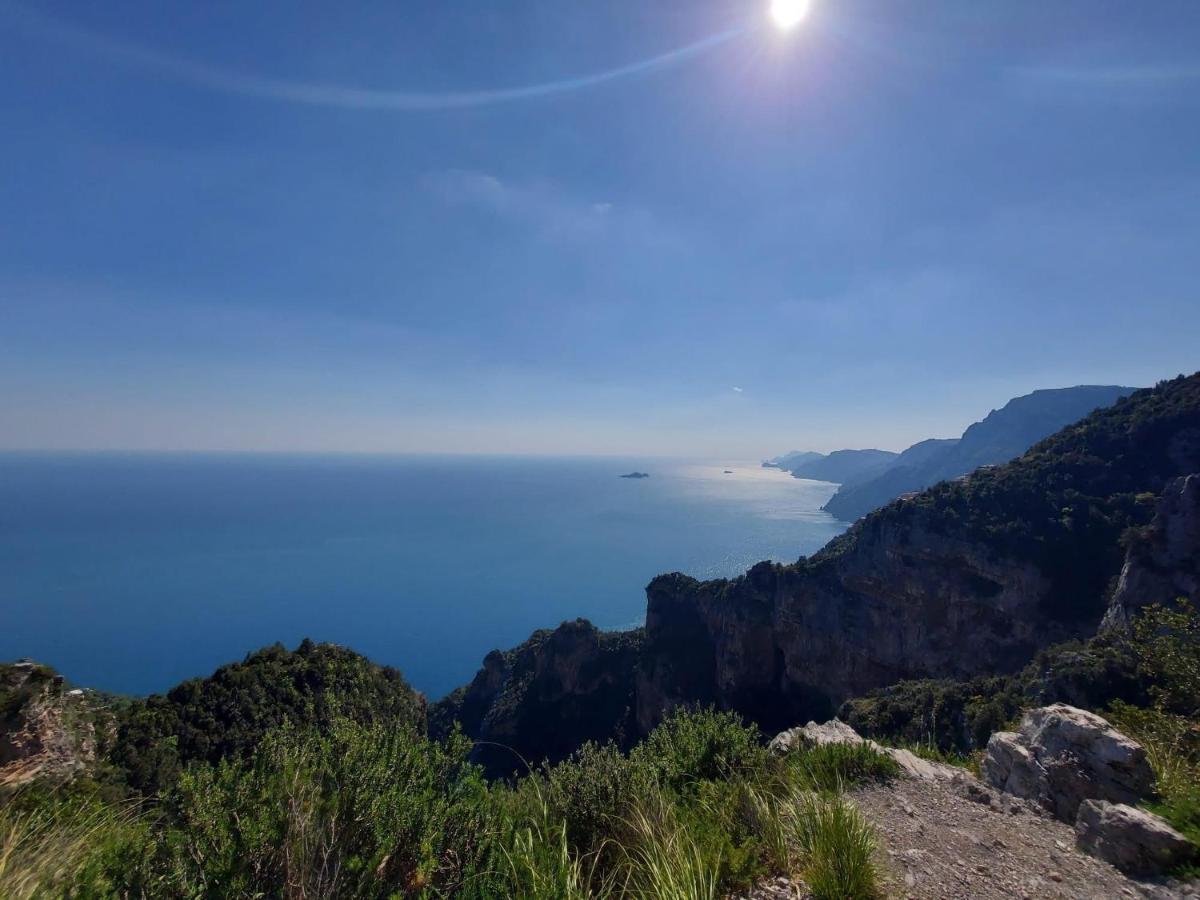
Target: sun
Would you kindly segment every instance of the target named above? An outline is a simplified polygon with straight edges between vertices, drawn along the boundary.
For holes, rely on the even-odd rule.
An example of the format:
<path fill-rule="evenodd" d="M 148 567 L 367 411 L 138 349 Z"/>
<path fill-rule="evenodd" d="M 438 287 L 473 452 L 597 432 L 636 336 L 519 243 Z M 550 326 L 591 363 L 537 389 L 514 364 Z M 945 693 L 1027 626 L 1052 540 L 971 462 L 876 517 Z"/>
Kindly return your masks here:
<path fill-rule="evenodd" d="M 776 27 L 785 31 L 794 28 L 805 18 L 809 10 L 810 0 L 771 0 L 769 15 Z"/>

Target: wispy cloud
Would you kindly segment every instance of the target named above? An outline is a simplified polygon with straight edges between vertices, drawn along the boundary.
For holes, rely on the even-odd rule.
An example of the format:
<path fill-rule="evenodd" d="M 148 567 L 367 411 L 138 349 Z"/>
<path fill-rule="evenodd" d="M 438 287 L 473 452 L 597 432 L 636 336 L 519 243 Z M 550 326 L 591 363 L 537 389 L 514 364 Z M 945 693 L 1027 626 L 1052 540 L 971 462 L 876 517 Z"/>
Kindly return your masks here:
<path fill-rule="evenodd" d="M 425 186 L 437 196 L 451 204 L 478 208 L 505 219 L 530 225 L 551 236 L 560 237 L 595 237 L 607 226 L 607 220 L 613 217 L 613 203 L 604 201 L 584 201 L 571 196 L 561 189 L 547 182 L 517 183 L 503 180 L 489 173 L 466 170 L 448 170 L 429 174 L 424 179 Z"/>
<path fill-rule="evenodd" d="M 259 99 L 347 109 L 411 112 L 485 106 L 550 96 L 592 87 L 672 66 L 714 49 L 751 29 L 746 23 L 649 58 L 603 71 L 531 85 L 464 91 L 424 92 L 372 89 L 302 82 L 242 73 L 108 37 L 29 8 L 0 0 L 0 14 L 29 33 L 74 47 L 80 51 L 124 65 L 153 70 L 193 86 Z"/>
<path fill-rule="evenodd" d="M 739 394 L 743 393 L 743 388 L 737 386 L 733 386 L 731 390 Z"/>
<path fill-rule="evenodd" d="M 1123 96 L 1146 93 L 1162 89 L 1177 87 L 1200 81 L 1200 65 L 1188 62 L 1139 64 L 1101 63 L 1066 66 L 1060 65 L 1032 65 L 1012 67 L 1005 71 L 1006 82 L 1013 88 L 1030 92 L 1051 91 L 1057 95 L 1065 92 L 1078 95 L 1111 98 L 1115 90 Z"/>
<path fill-rule="evenodd" d="M 639 242 L 644 248 L 655 249 L 680 246 L 681 241 L 670 227 L 644 208 L 620 204 L 607 200 L 584 198 L 555 183 L 543 180 L 526 182 L 505 180 L 487 172 L 452 169 L 427 174 L 422 181 L 426 189 L 449 204 L 476 208 L 513 223 L 532 228 L 544 237 L 558 240 L 587 241 L 610 237 Z"/>

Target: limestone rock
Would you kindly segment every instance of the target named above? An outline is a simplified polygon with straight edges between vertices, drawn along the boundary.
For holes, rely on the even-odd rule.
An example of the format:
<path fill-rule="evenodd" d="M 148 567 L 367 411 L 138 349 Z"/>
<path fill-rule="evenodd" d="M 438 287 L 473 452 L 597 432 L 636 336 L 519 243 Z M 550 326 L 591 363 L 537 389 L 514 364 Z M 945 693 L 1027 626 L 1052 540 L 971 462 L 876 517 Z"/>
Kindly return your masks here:
<path fill-rule="evenodd" d="M 1075 827 L 1077 847 L 1112 864 L 1126 873 L 1138 875 L 1157 875 L 1195 858 L 1196 847 L 1160 817 L 1128 805 L 1086 799 L 1080 806 Z"/>
<path fill-rule="evenodd" d="M 1141 745 L 1116 730 L 1103 717 L 1063 704 L 1055 704 L 1030 711 L 1023 720 L 1019 733 L 999 732 L 991 736 L 981 767 L 985 781 L 1005 792 L 1037 802 L 1062 821 L 1073 822 L 1082 801 L 1093 799 L 1122 803 L 1135 803 L 1152 792 L 1154 777 Z"/>
<path fill-rule="evenodd" d="M 854 729 L 840 720 L 836 718 L 822 724 L 810 721 L 805 725 L 790 729 L 779 734 L 769 742 L 768 748 L 775 752 L 785 752 L 805 746 L 845 743 L 858 744 L 864 740 Z"/>
<path fill-rule="evenodd" d="M 66 689 L 63 677 L 48 667 L 27 661 L 0 665 L 0 727 L 0 787 L 18 785 L 38 777 L 69 778 L 93 765 L 96 757 L 96 728 L 85 712 L 88 702 L 82 691 Z"/>
<path fill-rule="evenodd" d="M 1129 546 L 1117 586 L 1101 626 L 1102 631 L 1120 630 L 1126 627 L 1131 617 L 1144 606 L 1169 603 L 1180 597 L 1200 600 L 1200 473 L 1172 479 L 1158 501 L 1153 522 Z"/>

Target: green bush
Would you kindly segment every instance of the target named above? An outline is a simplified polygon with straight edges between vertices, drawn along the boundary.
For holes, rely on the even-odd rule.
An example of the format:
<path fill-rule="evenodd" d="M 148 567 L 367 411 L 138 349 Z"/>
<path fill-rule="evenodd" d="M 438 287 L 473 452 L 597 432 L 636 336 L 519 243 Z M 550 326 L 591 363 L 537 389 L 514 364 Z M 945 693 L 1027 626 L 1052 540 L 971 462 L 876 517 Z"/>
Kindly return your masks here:
<path fill-rule="evenodd" d="M 698 781 L 725 779 L 762 768 L 768 753 L 761 744 L 757 730 L 744 724 L 740 717 L 730 712 L 719 712 L 711 709 L 699 710 L 679 709 L 666 718 L 630 755 L 635 764 L 645 768 L 658 783 L 676 792 L 685 792 Z"/>
<path fill-rule="evenodd" d="M 1010 676 L 983 676 L 966 680 L 936 679 L 904 681 L 844 703 L 838 715 L 863 735 L 898 746 L 927 746 L 951 757 L 964 757 L 985 747 L 991 733 L 1012 728 L 1025 708 L 1059 702 L 1099 711 L 1116 701 L 1144 705 L 1149 701 L 1148 687 L 1160 677 L 1139 664 L 1134 642 L 1119 636 L 1094 638 L 1086 642 L 1068 642 L 1043 649 L 1022 671 Z"/>
<path fill-rule="evenodd" d="M 196 761 L 215 763 L 249 754 L 272 731 L 286 725 L 326 728 L 343 719 L 425 729 L 425 703 L 394 668 L 379 666 L 343 647 L 304 640 L 293 652 L 278 644 L 248 655 L 243 662 L 220 667 L 211 677 L 186 681 L 166 693 L 128 703 L 118 710 L 116 737 L 110 756 L 129 784 L 145 794 L 154 794 L 171 785 L 181 769 Z"/>
<path fill-rule="evenodd" d="M 653 786 L 653 777 L 646 767 L 632 760 L 612 744 L 602 746 L 587 744 L 566 760 L 555 766 L 544 766 L 539 774 L 526 780 L 519 789 L 532 792 L 546 807 L 550 818 L 563 823 L 570 846 L 585 852 L 599 852 L 603 844 L 618 836 L 636 798 L 646 796 Z"/>
<path fill-rule="evenodd" d="M 1191 839 L 1200 845 L 1200 722 L 1156 708 L 1144 709 L 1117 702 L 1108 712 L 1109 719 L 1120 729 L 1141 743 L 1147 752 L 1147 757 L 1156 776 L 1156 789 L 1160 799 L 1154 806 L 1155 810 Z"/>
<path fill-rule="evenodd" d="M 1156 606 L 1145 609 L 1134 622 L 1132 647 L 1142 671 L 1151 684 L 1149 692 L 1154 701 L 1149 708 L 1141 708 L 1118 702 L 1107 712 L 1111 720 L 1143 745 L 1156 776 L 1159 801 L 1151 807 L 1193 841 L 1200 845 L 1200 615 L 1193 604 L 1181 599 L 1173 606 Z"/>
<path fill-rule="evenodd" d="M 175 862 L 185 894 L 223 892 L 276 896 L 301 885 L 304 896 L 375 897 L 395 891 L 408 895 L 458 891 L 484 868 L 492 847 L 488 788 L 477 769 L 466 762 L 470 744 L 459 736 L 443 744 L 428 741 L 410 730 L 339 722 L 326 734 L 284 728 L 270 735 L 248 764 L 232 762 L 192 767 L 182 774 L 166 805 L 173 816 L 172 842 L 179 850 Z"/>
<path fill-rule="evenodd" d="M 818 747 L 782 758 L 766 753 L 755 732 L 727 713 L 680 710 L 629 756 L 613 746 L 589 745 L 558 765 L 545 766 L 516 783 L 488 782 L 469 760 L 470 742 L 457 733 L 433 742 L 410 727 L 340 720 L 304 729 L 287 723 L 268 732 L 255 749 L 212 763 L 198 761 L 184 768 L 157 801 L 132 808 L 105 799 L 110 788 L 81 779 L 68 789 L 23 791 L 0 806 L 0 896 L 98 898 L 336 897 L 605 898 L 715 897 L 793 864 L 817 881 L 856 890 L 875 876 L 859 871 L 854 841 L 836 830 L 855 821 L 829 805 L 800 802 L 815 788 L 834 788 L 867 778 L 887 777 L 890 761 L 866 747 Z M 851 853 L 835 865 L 827 855 Z M 781 850 L 779 841 L 806 843 Z"/>
<path fill-rule="evenodd" d="M 1193 718 L 1200 717 L 1200 615 L 1193 604 L 1181 598 L 1174 606 L 1153 606 L 1143 611 L 1133 622 L 1133 648 L 1142 669 L 1152 683 L 1150 691 L 1155 707 L 1163 711 Z"/>

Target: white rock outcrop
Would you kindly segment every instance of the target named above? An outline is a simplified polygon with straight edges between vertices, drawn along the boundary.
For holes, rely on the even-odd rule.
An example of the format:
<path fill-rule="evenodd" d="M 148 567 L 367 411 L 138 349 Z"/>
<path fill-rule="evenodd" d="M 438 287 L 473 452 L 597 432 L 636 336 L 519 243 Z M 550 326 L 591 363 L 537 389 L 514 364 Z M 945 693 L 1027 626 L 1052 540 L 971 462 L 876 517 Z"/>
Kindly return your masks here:
<path fill-rule="evenodd" d="M 1087 799 L 1132 804 L 1148 796 L 1153 791 L 1154 775 L 1141 745 L 1112 727 L 1110 722 L 1095 714 L 1062 703 L 1032 710 L 1025 715 L 1019 732 L 997 732 L 991 736 L 981 766 L 984 781 L 1001 790 L 1038 803 L 1062 821 L 1074 823 L 1081 803 Z"/>

